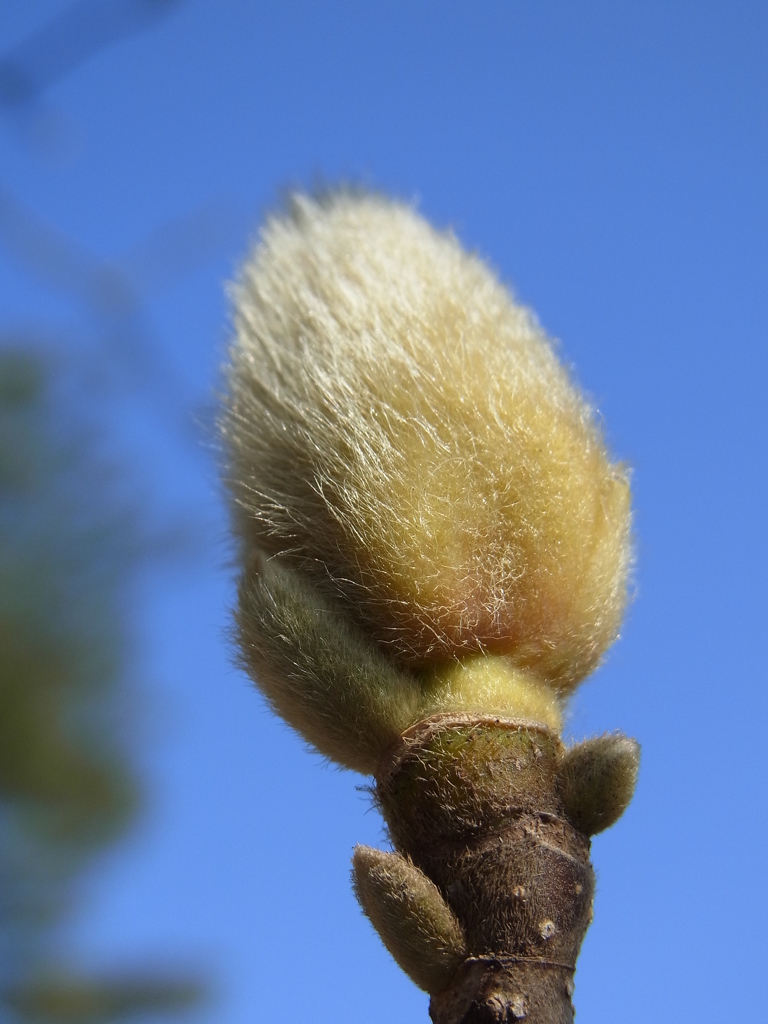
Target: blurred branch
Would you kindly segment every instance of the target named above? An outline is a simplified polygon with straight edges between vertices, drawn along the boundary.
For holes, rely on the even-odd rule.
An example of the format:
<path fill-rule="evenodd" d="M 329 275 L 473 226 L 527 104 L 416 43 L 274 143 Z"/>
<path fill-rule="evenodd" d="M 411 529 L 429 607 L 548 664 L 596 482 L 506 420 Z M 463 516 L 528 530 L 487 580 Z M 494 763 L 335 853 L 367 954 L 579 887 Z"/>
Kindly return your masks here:
<path fill-rule="evenodd" d="M 147 393 L 158 401 L 163 413 L 174 410 L 174 418 L 181 417 L 183 404 L 178 383 L 158 354 L 157 347 L 147 342 L 138 294 L 128 276 L 119 266 L 99 260 L 79 245 L 43 223 L 7 192 L 0 190 L 0 237 L 16 261 L 49 288 L 71 294 L 97 322 L 99 338 L 117 352 L 124 365 Z"/>
<path fill-rule="evenodd" d="M 98 850 L 116 839 L 130 823 L 137 805 L 137 785 L 121 741 L 125 739 L 126 588 L 137 565 L 171 546 L 145 534 L 143 512 L 121 500 L 114 475 L 96 459 L 82 411 L 83 393 L 62 400 L 59 381 L 52 387 L 53 367 L 32 351 L 0 346 L 0 1019 L 3 1024 L 105 1024 L 185 1009 L 199 999 L 201 986 L 187 977 L 141 974 L 87 978 L 60 960 L 55 934 L 76 896 L 76 884 Z M 118 358 L 126 374 L 187 436 L 191 425 L 181 383 L 149 335 L 144 296 L 192 271 L 222 239 L 223 212 L 212 204 L 165 225 L 121 261 L 106 261 L 51 226 L 0 186 L 0 238 L 14 261 L 46 287 L 72 298 L 93 322 L 101 349 Z M 38 120 L 44 89 L 111 44 L 154 24 L 182 0 L 80 0 L 0 58 L 0 107 L 10 114 L 9 125 Z"/>
<path fill-rule="evenodd" d="M 212 201 L 187 214 L 166 223 L 118 263 L 101 260 L 79 244 L 44 223 L 0 185 L 0 239 L 15 262 L 47 287 L 73 297 L 96 322 L 100 342 L 115 351 L 132 378 L 155 403 L 164 416 L 172 415 L 176 425 L 186 436 L 190 435 L 188 404 L 177 376 L 162 357 L 158 345 L 150 338 L 144 310 L 146 291 L 165 289 L 191 273 L 210 258 L 211 252 L 225 244 L 234 232 L 235 216 L 231 208 L 220 201 Z"/>
<path fill-rule="evenodd" d="M 52 83 L 64 77 L 94 55 L 124 38 L 149 27 L 179 4 L 183 0 L 82 0 L 65 10 L 0 58 L 0 104 L 10 107 L 20 106 L 34 101 Z"/>
<path fill-rule="evenodd" d="M 46 226 L 31 212 L 0 186 L 0 234 L 12 256 L 46 285 L 55 289 L 73 292 L 90 305 L 96 291 L 95 261 L 87 252 L 54 230 Z"/>
<path fill-rule="evenodd" d="M 181 382 L 151 335 L 146 315 L 146 295 L 158 292 L 190 274 L 218 248 L 228 244 L 234 233 L 235 216 L 230 206 L 216 200 L 165 224 L 120 261 L 104 261 L 45 223 L 0 185 L 0 238 L 15 261 L 47 287 L 73 297 L 94 321 L 101 346 L 117 355 L 126 372 L 125 378 L 149 398 L 166 419 L 171 416 L 175 431 L 199 448 L 199 431 L 195 428 Z M 34 105 L 48 85 L 60 79 L 100 51 L 133 33 L 152 27 L 184 0 L 79 0 L 0 58 L 0 106 L 17 112 Z"/>

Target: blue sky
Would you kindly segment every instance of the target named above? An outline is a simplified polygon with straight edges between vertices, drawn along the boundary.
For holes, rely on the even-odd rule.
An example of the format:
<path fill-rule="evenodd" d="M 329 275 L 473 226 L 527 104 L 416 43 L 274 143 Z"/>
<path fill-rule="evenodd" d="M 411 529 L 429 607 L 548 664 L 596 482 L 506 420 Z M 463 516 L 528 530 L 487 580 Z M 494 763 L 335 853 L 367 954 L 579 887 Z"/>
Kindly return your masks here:
<path fill-rule="evenodd" d="M 417 202 L 424 214 L 486 256 L 542 321 L 600 410 L 612 450 L 633 469 L 637 557 L 635 594 L 620 641 L 574 701 L 569 729 L 575 738 L 617 728 L 639 738 L 644 752 L 637 797 L 623 820 L 592 844 L 598 879 L 595 919 L 579 961 L 575 998 L 579 1018 L 590 1022 L 759 1018 L 766 952 L 765 676 L 766 332 L 768 314 L 768 7 L 760 0 L 579 0 L 436 3 L 180 0 L 157 22 L 109 47 L 50 85 L 32 106 L 3 110 L 0 128 L 0 184 L 13 201 L 82 254 L 50 280 L 24 261 L 6 204 L 0 212 L 0 327 L 7 336 L 40 336 L 101 383 L 103 420 L 154 523 L 184 522 L 192 538 L 189 557 L 144 575 L 133 595 L 137 724 L 132 742 L 148 791 L 145 814 L 128 840 L 83 885 L 83 910 L 68 933 L 71 950 L 93 966 L 140 962 L 197 965 L 212 982 L 214 999 L 198 1018 L 229 1024 L 278 1019 L 289 983 L 292 1005 L 316 1022 L 368 1021 L 427 1020 L 426 998 L 398 971 L 356 906 L 349 885 L 349 859 L 355 842 L 383 843 L 381 824 L 356 776 L 326 767 L 270 714 L 232 662 L 226 634 L 233 580 L 210 431 L 217 375 L 228 335 L 225 291 L 263 216 L 288 187 L 351 179 Z M 72 3 L 0 3 L 0 49 L 7 52 Z M 112 304 L 90 285 L 111 266 Z"/>

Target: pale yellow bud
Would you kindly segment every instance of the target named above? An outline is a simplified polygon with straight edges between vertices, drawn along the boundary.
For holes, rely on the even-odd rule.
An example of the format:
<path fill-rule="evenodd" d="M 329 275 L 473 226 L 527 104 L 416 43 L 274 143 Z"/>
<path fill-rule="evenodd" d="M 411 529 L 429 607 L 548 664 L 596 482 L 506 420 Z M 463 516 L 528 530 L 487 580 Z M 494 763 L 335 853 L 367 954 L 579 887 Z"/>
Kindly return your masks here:
<path fill-rule="evenodd" d="M 482 260 L 463 251 L 453 235 L 437 232 L 408 206 L 377 197 L 340 193 L 321 200 L 297 196 L 289 214 L 270 219 L 234 290 L 235 324 L 223 431 L 244 556 L 276 557 L 379 648 L 392 665 L 423 681 L 429 694 L 418 706 L 445 709 L 453 691 L 460 709 L 478 710 L 489 693 L 492 713 L 521 714 L 538 706 L 541 721 L 558 728 L 558 704 L 596 664 L 617 634 L 625 601 L 630 552 L 629 490 L 625 470 L 610 461 L 594 413 L 570 379 L 532 313 L 518 305 Z M 456 675 L 451 667 L 488 653 L 497 659 L 482 671 Z M 440 678 L 447 682 L 443 700 L 433 687 Z"/>

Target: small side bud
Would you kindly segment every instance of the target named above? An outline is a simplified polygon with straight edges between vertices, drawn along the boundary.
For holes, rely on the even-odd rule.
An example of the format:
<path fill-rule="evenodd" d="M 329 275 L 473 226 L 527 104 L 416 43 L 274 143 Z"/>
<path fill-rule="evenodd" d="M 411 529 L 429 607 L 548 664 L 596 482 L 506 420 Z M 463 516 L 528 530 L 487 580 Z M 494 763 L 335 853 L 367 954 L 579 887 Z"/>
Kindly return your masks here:
<path fill-rule="evenodd" d="M 614 824 L 626 809 L 634 793 L 639 766 L 640 748 L 636 740 L 617 733 L 588 740 L 569 748 L 562 757 L 558 775 L 558 784 L 566 813 L 575 827 L 588 836 L 601 832 Z"/>
<path fill-rule="evenodd" d="M 460 924 L 433 882 L 409 860 L 399 854 L 383 852 L 366 846 L 357 846 L 353 859 L 353 884 L 357 899 L 379 934 L 384 944 L 398 964 L 419 987 L 431 994 L 436 994 L 445 989 L 467 954 L 465 939 Z"/>

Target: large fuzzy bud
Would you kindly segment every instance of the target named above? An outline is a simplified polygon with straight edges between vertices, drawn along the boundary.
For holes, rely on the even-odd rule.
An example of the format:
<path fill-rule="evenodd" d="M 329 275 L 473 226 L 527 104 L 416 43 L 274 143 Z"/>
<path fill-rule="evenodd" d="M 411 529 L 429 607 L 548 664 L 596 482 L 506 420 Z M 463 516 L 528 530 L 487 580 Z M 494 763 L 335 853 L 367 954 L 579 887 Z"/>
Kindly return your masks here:
<path fill-rule="evenodd" d="M 436 709 L 526 713 L 515 697 L 454 695 L 458 678 L 465 683 L 481 677 L 449 668 L 479 655 L 496 654 L 529 693 L 531 681 L 551 701 L 568 693 L 592 669 L 617 633 L 625 599 L 629 552 L 629 497 L 625 471 L 610 461 L 593 412 L 568 377 L 532 313 L 518 305 L 482 260 L 463 251 L 453 236 L 435 231 L 411 208 L 376 196 L 339 193 L 322 200 L 296 196 L 288 213 L 270 219 L 234 290 L 235 322 L 223 432 L 245 563 L 275 556 L 399 667 L 447 693 Z M 262 678 L 270 669 L 256 657 L 248 667 Z M 557 713 L 535 715 L 557 729 Z M 496 689 L 510 690 L 506 676 Z"/>

